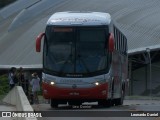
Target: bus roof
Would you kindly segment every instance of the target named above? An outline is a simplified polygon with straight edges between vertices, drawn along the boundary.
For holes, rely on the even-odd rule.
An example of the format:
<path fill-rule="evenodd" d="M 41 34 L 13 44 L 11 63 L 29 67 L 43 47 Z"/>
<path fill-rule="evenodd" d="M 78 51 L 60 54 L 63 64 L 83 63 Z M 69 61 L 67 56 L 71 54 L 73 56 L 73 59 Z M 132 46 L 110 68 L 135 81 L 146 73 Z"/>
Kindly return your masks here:
<path fill-rule="evenodd" d="M 58 25 L 67 26 L 91 26 L 96 25 L 94 26 L 99 25 L 109 25 L 111 21 L 111 17 L 110 14 L 101 12 L 80 12 L 71 11 L 67 12 L 58 12 L 52 15 L 49 19 L 47 23 L 47 25 L 56 25 L 60 26 Z"/>

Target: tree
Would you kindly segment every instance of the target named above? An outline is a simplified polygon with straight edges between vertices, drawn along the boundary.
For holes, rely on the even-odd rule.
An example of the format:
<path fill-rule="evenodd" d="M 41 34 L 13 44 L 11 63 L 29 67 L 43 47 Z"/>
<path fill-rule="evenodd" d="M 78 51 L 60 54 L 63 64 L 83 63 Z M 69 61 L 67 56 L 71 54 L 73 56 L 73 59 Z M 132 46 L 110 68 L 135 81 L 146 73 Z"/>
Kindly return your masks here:
<path fill-rule="evenodd" d="M 8 78 L 7 74 L 3 74 L 5 75 L 1 75 L 0 78 L 0 95 L 3 95 L 8 93 L 9 91 L 9 85 Z"/>

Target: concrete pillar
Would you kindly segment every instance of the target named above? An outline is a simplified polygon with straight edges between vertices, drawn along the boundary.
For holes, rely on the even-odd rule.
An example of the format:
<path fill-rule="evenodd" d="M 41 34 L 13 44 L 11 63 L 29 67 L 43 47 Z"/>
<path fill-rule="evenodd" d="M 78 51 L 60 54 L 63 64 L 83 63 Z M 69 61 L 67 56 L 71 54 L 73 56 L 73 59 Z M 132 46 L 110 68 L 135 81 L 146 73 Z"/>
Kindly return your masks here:
<path fill-rule="evenodd" d="M 145 92 L 148 88 L 148 65 L 146 65 L 145 68 Z"/>
<path fill-rule="evenodd" d="M 133 95 L 133 87 L 132 74 L 132 61 L 130 59 L 129 64 L 129 73 L 128 71 L 129 75 L 128 74 L 129 77 L 129 95 Z"/>

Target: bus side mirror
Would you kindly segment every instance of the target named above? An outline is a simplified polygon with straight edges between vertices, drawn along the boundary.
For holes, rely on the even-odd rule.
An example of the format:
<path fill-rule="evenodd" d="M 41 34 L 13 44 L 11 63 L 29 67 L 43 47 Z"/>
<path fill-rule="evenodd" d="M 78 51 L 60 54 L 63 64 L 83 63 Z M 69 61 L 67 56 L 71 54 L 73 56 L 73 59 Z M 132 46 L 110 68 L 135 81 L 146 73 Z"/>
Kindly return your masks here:
<path fill-rule="evenodd" d="M 108 43 L 109 47 L 109 52 L 113 52 L 114 50 L 114 38 L 113 33 L 110 33 L 109 38 L 109 45 Z"/>
<path fill-rule="evenodd" d="M 43 37 L 45 34 L 46 33 L 41 33 L 37 36 L 36 41 L 36 52 L 41 52 L 41 41 Z"/>

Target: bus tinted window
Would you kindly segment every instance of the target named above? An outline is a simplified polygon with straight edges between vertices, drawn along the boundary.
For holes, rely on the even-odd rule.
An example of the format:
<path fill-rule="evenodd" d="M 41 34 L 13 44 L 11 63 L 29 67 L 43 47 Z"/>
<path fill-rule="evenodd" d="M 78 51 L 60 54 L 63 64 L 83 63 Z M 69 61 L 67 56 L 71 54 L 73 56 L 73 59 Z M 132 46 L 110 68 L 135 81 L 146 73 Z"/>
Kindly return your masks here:
<path fill-rule="evenodd" d="M 68 27 L 63 28 L 59 27 L 48 26 L 46 30 L 46 41 L 48 42 L 48 46 L 44 48 L 48 49 L 48 53 L 47 56 L 44 56 L 45 61 L 44 64 L 45 68 L 50 69 L 48 70 L 54 71 L 58 73 L 69 74 L 67 73 L 72 73 L 87 74 L 100 71 L 105 71 L 109 68 L 107 66 L 108 58 L 105 46 L 108 36 L 108 28 L 106 27 L 75 27 L 71 28 L 71 27 L 66 28 Z"/>
<path fill-rule="evenodd" d="M 106 33 L 104 32 L 107 32 L 103 30 L 105 29 L 98 29 L 100 30 L 96 29 L 98 30 L 90 29 L 81 29 L 80 32 L 80 41 L 87 41 L 98 42 L 102 42 L 103 41 L 104 42 L 106 38 Z"/>

